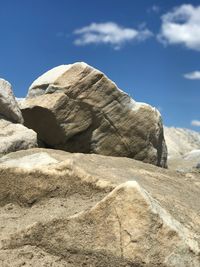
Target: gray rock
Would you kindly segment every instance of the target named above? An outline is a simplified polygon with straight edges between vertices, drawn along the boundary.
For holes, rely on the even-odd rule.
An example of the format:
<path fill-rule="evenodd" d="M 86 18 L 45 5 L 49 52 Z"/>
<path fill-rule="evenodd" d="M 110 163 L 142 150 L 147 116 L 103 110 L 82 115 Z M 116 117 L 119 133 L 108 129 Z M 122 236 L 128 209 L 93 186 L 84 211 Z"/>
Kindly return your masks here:
<path fill-rule="evenodd" d="M 67 151 L 129 157 L 156 165 L 166 167 L 167 163 L 167 152 L 163 134 L 163 129 L 161 115 L 155 108 L 143 103 L 137 103 L 121 90 L 101 72 L 84 63 L 74 63 L 76 64 L 58 66 L 39 77 L 31 86 L 29 90 L 28 97 L 21 105 L 22 111 L 26 126 L 33 129 L 37 132 L 39 137 L 48 147 L 60 149 Z"/>
<path fill-rule="evenodd" d="M 21 112 L 12 90 L 11 84 L 3 79 L 0 79 L 0 116 L 5 118 L 12 122 L 17 123 L 23 123 L 23 120 Z"/>

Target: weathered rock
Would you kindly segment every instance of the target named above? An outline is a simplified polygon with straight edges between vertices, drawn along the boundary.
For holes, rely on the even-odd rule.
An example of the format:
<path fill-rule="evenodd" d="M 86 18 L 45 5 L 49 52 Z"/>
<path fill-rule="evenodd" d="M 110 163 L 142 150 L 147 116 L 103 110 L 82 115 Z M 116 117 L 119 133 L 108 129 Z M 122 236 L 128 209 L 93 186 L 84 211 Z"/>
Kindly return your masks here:
<path fill-rule="evenodd" d="M 20 109 L 13 93 L 11 85 L 6 81 L 0 78 L 0 156 L 7 153 L 24 149 L 32 148 L 37 146 L 37 134 L 33 130 L 29 129 L 22 125 L 23 121 L 22 115 Z"/>
<path fill-rule="evenodd" d="M 187 129 L 178 128 L 170 127 L 171 128 L 166 127 L 164 128 L 165 138 L 168 150 L 168 166 L 179 171 L 187 172 L 192 170 L 192 169 L 196 167 L 197 163 L 200 162 L 200 133 Z"/>
<path fill-rule="evenodd" d="M 0 79 L 0 116 L 3 117 L 12 122 L 19 123 L 23 123 L 23 120 L 21 112 L 17 102 L 13 94 L 11 84 L 3 79 Z"/>
<path fill-rule="evenodd" d="M 32 130 L 27 128 L 21 124 L 13 123 L 3 119 L 0 119 L 0 155 L 6 154 L 12 152 L 25 149 L 37 147 L 37 134 Z"/>
<path fill-rule="evenodd" d="M 182 174 L 130 159 L 124 158 L 82 154 L 72 154 L 62 151 L 43 149 L 30 149 L 9 154 L 0 159 L 0 260 L 2 267 L 12 261 L 12 267 L 18 266 L 19 259 L 29 266 L 40 267 L 40 261 L 36 262 L 42 250 L 44 251 L 44 260 L 46 265 L 78 267 L 84 266 L 103 267 L 135 266 L 140 267 L 200 267 L 200 211 L 199 198 L 200 186 L 199 181 L 200 177 L 199 173 Z M 36 157 L 41 164 L 35 166 Z M 23 161 L 25 167 L 21 166 Z"/>
<path fill-rule="evenodd" d="M 167 156 L 167 152 L 163 134 L 162 120 L 159 112 L 154 108 L 146 104 L 137 103 L 121 90 L 101 72 L 91 67 L 84 63 L 77 63 L 70 65 L 63 65 L 55 68 L 49 71 L 37 79 L 31 86 L 29 90 L 28 97 L 22 104 L 22 111 L 26 126 L 33 129 L 37 132 L 39 137 L 48 147 L 60 149 L 67 151 L 129 157 L 156 165 L 166 167 Z"/>
<path fill-rule="evenodd" d="M 185 172 L 189 172 L 193 170 L 195 168 L 197 168 L 198 164 L 200 161 L 200 149 L 198 150 L 193 150 L 188 153 L 184 154 L 182 157 L 178 156 L 177 157 L 173 156 L 173 157 L 168 159 L 169 167 L 170 168 L 175 169 L 179 171 Z"/>
<path fill-rule="evenodd" d="M 195 149 L 200 149 L 200 133 L 188 129 L 169 127 L 164 127 L 164 133 L 167 146 L 168 150 L 168 154 L 169 158 L 174 158 L 181 157 Z"/>
<path fill-rule="evenodd" d="M 197 150 L 193 150 L 183 156 L 184 159 L 190 161 L 191 160 L 192 162 L 192 160 L 196 161 L 194 160 L 199 161 L 200 161 L 200 149 L 195 149 Z"/>

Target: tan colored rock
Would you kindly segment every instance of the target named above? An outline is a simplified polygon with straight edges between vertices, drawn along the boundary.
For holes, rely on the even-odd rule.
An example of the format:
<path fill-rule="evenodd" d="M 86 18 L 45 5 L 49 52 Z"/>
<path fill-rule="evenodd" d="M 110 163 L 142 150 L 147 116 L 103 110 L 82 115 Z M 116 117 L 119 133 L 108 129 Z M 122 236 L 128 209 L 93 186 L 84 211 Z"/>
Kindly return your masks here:
<path fill-rule="evenodd" d="M 23 120 L 21 112 L 17 102 L 13 93 L 11 84 L 3 79 L 0 79 L 0 117 L 3 117 L 12 122 L 17 123 L 23 123 Z"/>
<path fill-rule="evenodd" d="M 23 107 L 23 101 L 26 99 L 24 98 L 16 98 L 16 100 L 20 109 L 21 109 L 22 105 Z"/>
<path fill-rule="evenodd" d="M 171 158 L 176 158 L 181 157 L 190 152 L 193 150 L 200 149 L 200 133 L 188 129 L 171 127 L 164 127 L 164 133 L 166 142 L 168 149 L 168 156 Z"/>
<path fill-rule="evenodd" d="M 34 266 L 33 262 L 43 250 L 46 264 L 62 266 L 78 267 L 83 266 L 102 267 L 131 266 L 154 267 L 199 267 L 200 261 L 200 207 L 199 202 L 200 182 L 200 173 L 183 174 L 157 167 L 127 158 L 107 157 L 106 156 L 69 153 L 62 151 L 43 149 L 31 149 L 8 154 L 8 155 L 0 159 L 0 230 L 0 263 L 5 264 L 14 258 L 18 259 L 21 251 L 29 251 L 28 246 L 34 247 L 31 259 L 23 257 L 26 265 Z M 52 256 L 53 255 L 60 256 L 60 261 Z M 35 165 L 36 157 L 41 164 Z M 13 261 L 13 267 L 17 266 Z"/>
<path fill-rule="evenodd" d="M 187 129 L 170 127 L 166 127 L 164 128 L 165 138 L 168 150 L 168 164 L 169 168 L 172 168 L 178 170 L 178 171 L 189 172 L 197 166 L 200 161 L 200 133 Z"/>
<path fill-rule="evenodd" d="M 11 85 L 6 81 L 0 78 L 0 156 L 12 152 L 24 149 L 32 148 L 37 146 L 37 134 L 33 130 L 29 129 L 22 125 L 23 121 L 22 115 L 20 109 L 13 93 Z"/>
<path fill-rule="evenodd" d="M 32 130 L 27 128 L 21 124 L 13 123 L 3 119 L 0 119 L 0 156 L 8 153 L 20 150 L 26 149 L 33 148 L 38 146 L 37 141 L 37 134 Z"/>
<path fill-rule="evenodd" d="M 74 63 L 76 64 L 58 66 L 39 77 L 30 87 L 27 99 L 21 103 L 22 107 L 22 111 L 26 126 L 33 129 L 37 132 L 39 137 L 48 147 L 65 150 L 71 152 L 92 153 L 106 155 L 129 157 L 156 165 L 166 167 L 167 163 L 167 152 L 163 134 L 162 120 L 159 112 L 154 108 L 146 104 L 136 102 L 120 89 L 101 72 L 84 63 Z"/>
<path fill-rule="evenodd" d="M 193 150 L 188 153 L 185 154 L 181 157 L 175 157 L 169 158 L 168 163 L 169 161 L 169 168 L 171 168 L 181 172 L 190 172 L 196 168 L 198 168 L 198 164 L 200 163 L 200 150 Z"/>

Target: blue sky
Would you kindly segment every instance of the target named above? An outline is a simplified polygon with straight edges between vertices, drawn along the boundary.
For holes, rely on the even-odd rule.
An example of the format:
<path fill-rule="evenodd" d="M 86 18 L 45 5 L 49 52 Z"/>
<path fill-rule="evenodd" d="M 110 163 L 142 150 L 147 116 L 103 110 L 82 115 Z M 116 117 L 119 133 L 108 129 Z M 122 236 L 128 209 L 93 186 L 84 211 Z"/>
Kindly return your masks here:
<path fill-rule="evenodd" d="M 132 96 L 135 100 L 148 103 L 160 109 L 165 125 L 190 128 L 199 131 L 200 127 L 200 7 L 200 1 L 159 0 L 54 0 L 0 0 L 0 77 L 6 79 L 12 83 L 15 95 L 19 97 L 25 96 L 30 85 L 37 77 L 46 71 L 58 65 L 72 63 L 78 61 L 84 61 L 101 70 L 116 83 L 122 89 Z"/>

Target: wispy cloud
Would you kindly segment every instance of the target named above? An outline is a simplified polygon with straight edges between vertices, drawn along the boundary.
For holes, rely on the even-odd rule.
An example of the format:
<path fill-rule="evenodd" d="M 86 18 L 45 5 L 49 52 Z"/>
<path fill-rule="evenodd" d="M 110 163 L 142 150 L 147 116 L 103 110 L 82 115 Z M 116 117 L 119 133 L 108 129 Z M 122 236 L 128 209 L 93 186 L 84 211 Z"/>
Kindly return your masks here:
<path fill-rule="evenodd" d="M 195 71 L 193 72 L 184 74 L 184 78 L 191 80 L 200 80 L 200 71 Z"/>
<path fill-rule="evenodd" d="M 173 9 L 172 11 L 165 14 L 161 17 L 162 21 L 161 30 L 159 36 L 158 34 L 158 39 L 162 42 L 166 44 L 181 44 L 188 48 L 195 50 L 200 51 L 200 6 L 196 7 L 190 4 L 185 4 L 180 6 Z"/>
<path fill-rule="evenodd" d="M 195 126 L 200 127 L 200 120 L 192 120 L 191 123 L 192 126 Z"/>
<path fill-rule="evenodd" d="M 92 44 L 106 44 L 110 45 L 115 49 L 117 50 L 121 48 L 124 44 L 129 42 L 132 41 L 143 41 L 149 38 L 154 34 L 146 28 L 138 29 L 130 28 L 126 28 L 121 26 L 116 23 L 112 22 L 106 22 L 104 23 L 92 23 L 89 25 L 74 31 L 74 34 L 78 36 L 76 40 L 75 38 L 74 44 L 80 46 L 82 46 Z"/>
<path fill-rule="evenodd" d="M 155 5 L 153 5 L 146 11 L 149 13 L 159 13 L 160 11 L 160 7 L 159 6 L 154 4 Z"/>

